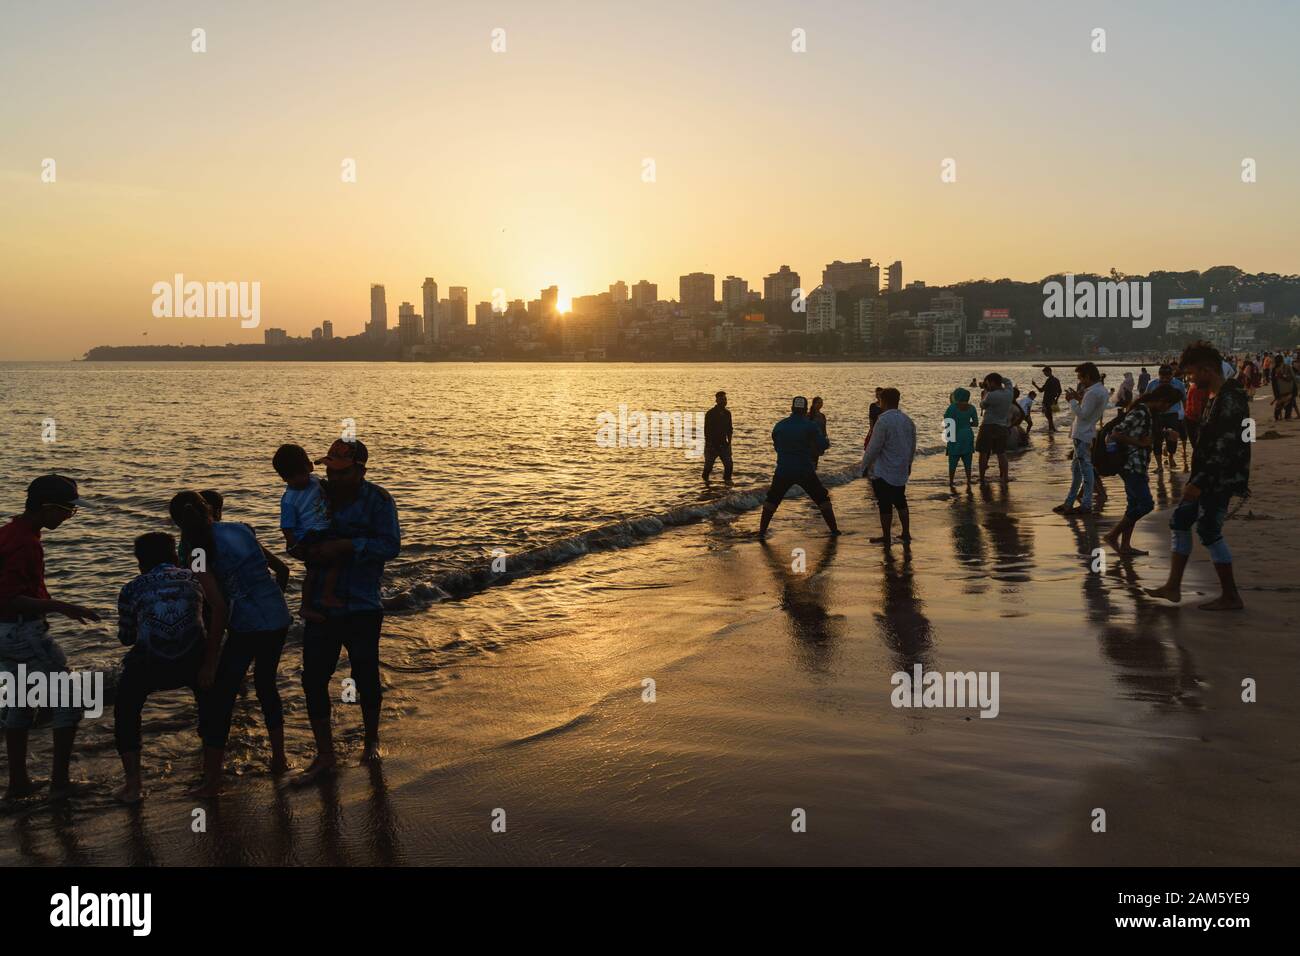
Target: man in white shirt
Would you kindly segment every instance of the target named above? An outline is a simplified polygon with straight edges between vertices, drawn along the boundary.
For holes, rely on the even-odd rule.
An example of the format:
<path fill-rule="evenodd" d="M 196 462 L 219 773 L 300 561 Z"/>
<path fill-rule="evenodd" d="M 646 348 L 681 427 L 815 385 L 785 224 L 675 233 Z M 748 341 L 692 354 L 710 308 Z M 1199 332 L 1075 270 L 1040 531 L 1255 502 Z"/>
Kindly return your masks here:
<path fill-rule="evenodd" d="M 870 539 L 872 543 L 883 543 L 887 548 L 892 542 L 891 533 L 893 511 L 897 508 L 901 527 L 901 541 L 906 545 L 911 542 L 908 505 L 905 495 L 906 487 L 916 452 L 916 430 L 913 421 L 898 409 L 901 396 L 896 388 L 881 389 L 879 400 L 883 409 L 874 426 L 865 454 L 865 472 L 870 478 L 878 505 L 882 536 Z"/>
<path fill-rule="evenodd" d="M 1074 369 L 1078 379 L 1078 388 L 1066 390 L 1066 397 L 1074 416 L 1071 431 L 1074 450 L 1071 487 L 1065 501 L 1052 510 L 1062 514 L 1091 514 L 1095 475 L 1091 460 L 1091 445 L 1109 399 L 1109 392 L 1101 381 L 1100 373 L 1095 363 L 1085 362 Z M 1075 505 L 1076 496 L 1080 505 Z"/>

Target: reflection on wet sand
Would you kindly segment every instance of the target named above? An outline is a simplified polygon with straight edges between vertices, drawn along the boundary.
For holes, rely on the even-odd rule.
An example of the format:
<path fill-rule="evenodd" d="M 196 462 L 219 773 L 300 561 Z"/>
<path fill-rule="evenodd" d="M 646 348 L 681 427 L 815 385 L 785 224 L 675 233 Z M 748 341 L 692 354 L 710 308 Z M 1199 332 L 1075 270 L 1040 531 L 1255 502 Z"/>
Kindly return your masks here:
<path fill-rule="evenodd" d="M 931 622 L 923 611 L 924 604 L 918 593 L 916 576 L 913 570 L 910 550 L 904 550 L 901 560 L 891 551 L 886 552 L 881 582 L 882 590 L 881 608 L 874 616 L 881 639 L 892 653 L 895 669 L 910 672 L 917 663 L 928 668 L 934 647 L 934 630 Z"/>
<path fill-rule="evenodd" d="M 1014 501 L 1006 488 L 984 485 L 978 489 L 978 501 L 971 491 L 952 500 L 949 518 L 954 549 L 959 562 L 966 571 L 962 591 L 967 594 L 986 593 L 991 581 L 999 585 L 1001 593 L 1014 595 L 1032 578 L 1034 551 L 1032 524 L 1021 521 L 1014 511 Z"/>
<path fill-rule="evenodd" d="M 790 634 L 794 641 L 795 658 L 800 667 L 811 673 L 826 674 L 830 672 L 838 640 L 842 636 L 843 618 L 827 612 L 829 577 L 823 573 L 829 568 L 836 553 L 837 538 L 829 538 L 813 565 L 796 571 L 794 554 L 789 561 L 779 555 L 766 540 L 759 545 L 779 589 L 781 610 L 787 615 Z"/>
<path fill-rule="evenodd" d="M 1191 657 L 1178 643 L 1178 610 L 1142 597 L 1139 576 L 1132 559 L 1119 558 L 1101 546 L 1101 531 L 1094 521 L 1072 518 L 1067 522 L 1076 544 L 1086 619 L 1096 634 L 1104 655 L 1116 665 L 1115 677 L 1128 699 L 1152 703 L 1164 708 L 1200 709 L 1199 684 Z M 1125 600 L 1117 602 L 1115 596 L 1124 594 Z"/>

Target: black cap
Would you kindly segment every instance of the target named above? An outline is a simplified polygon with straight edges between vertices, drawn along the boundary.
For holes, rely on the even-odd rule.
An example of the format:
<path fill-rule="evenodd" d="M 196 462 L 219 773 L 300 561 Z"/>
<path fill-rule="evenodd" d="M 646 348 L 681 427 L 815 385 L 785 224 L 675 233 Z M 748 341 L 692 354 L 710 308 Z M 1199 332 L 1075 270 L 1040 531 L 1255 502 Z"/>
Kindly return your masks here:
<path fill-rule="evenodd" d="M 27 491 L 27 503 L 29 507 L 37 507 L 50 504 L 78 507 L 86 503 L 80 498 L 76 481 L 65 476 L 52 474 L 38 477 L 29 484 Z"/>
<path fill-rule="evenodd" d="M 368 448 L 358 439 L 349 440 L 341 439 L 336 439 L 329 448 L 326 456 L 316 460 L 315 464 L 324 464 L 329 468 L 333 468 L 341 470 L 349 468 L 354 464 L 364 465 L 368 460 Z"/>

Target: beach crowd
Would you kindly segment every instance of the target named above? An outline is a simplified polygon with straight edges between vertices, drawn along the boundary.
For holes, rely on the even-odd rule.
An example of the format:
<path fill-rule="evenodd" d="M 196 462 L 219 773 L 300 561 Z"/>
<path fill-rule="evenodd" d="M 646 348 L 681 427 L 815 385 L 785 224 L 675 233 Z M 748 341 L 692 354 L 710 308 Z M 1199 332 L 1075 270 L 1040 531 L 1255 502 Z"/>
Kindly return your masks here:
<path fill-rule="evenodd" d="M 1251 448 L 1255 435 L 1249 407 L 1258 390 L 1268 388 L 1274 419 L 1298 417 L 1296 371 L 1300 353 L 1226 357 L 1210 344 L 1198 341 L 1150 372 L 1145 367 L 1112 388 L 1094 362 L 1079 363 L 1067 388 L 1049 366 L 1024 389 L 998 371 L 953 390 L 942 420 L 949 485 L 955 492 L 959 466 L 966 484 L 988 483 L 991 462 L 1003 487 L 1011 480 L 1009 453 L 1025 447 L 1037 415 L 1051 434 L 1063 404 L 1069 409 L 1070 485 L 1056 513 L 1089 519 L 1111 476 L 1122 484 L 1126 510 L 1103 539 L 1123 559 L 1146 554 L 1132 546 L 1133 528 L 1154 509 L 1149 472 L 1176 469 L 1180 448 L 1187 477 L 1170 520 L 1169 572 L 1164 584 L 1145 593 L 1177 604 L 1195 533 L 1207 550 L 1221 585 L 1221 595 L 1199 606 L 1210 611 L 1243 609 L 1223 528 L 1232 504 L 1249 495 Z M 125 778 L 115 797 L 129 805 L 143 798 L 141 719 L 147 698 L 157 692 L 187 688 L 195 695 L 204 771 L 195 796 L 218 796 L 235 702 L 250 667 L 267 734 L 272 774 L 289 773 L 277 671 L 293 616 L 286 600 L 290 569 L 245 523 L 224 520 L 220 492 L 184 490 L 171 497 L 167 512 L 179 535 L 150 531 L 133 541 L 139 574 L 120 589 L 117 634 L 125 648 L 114 700 L 114 735 Z M 336 767 L 329 685 L 345 648 L 365 731 L 361 762 L 380 760 L 380 638 L 385 614 L 380 587 L 385 565 L 399 554 L 401 536 L 394 499 L 366 477 L 369 449 L 356 438 L 340 438 L 314 462 L 302 447 L 286 443 L 269 463 L 284 484 L 279 507 L 285 554 L 304 562 L 302 688 L 317 753 L 308 767 L 287 780 L 308 783 Z M 85 505 L 73 478 L 44 474 L 29 483 L 23 512 L 0 529 L 0 676 L 11 684 L 37 673 L 53 683 L 68 671 L 67 657 L 50 634 L 49 615 L 86 623 L 101 619 L 94 609 L 52 597 L 46 587 L 42 532 L 60 527 Z M 886 547 L 912 545 L 907 487 L 917 453 L 917 428 L 895 387 L 876 388 L 860 466 L 877 504 L 881 533 L 870 540 Z M 790 490 L 799 487 L 818 508 L 832 536 L 840 534 L 829 491 L 818 476 L 819 459 L 830 446 L 823 401 L 797 395 L 770 435 L 777 459 L 760 517 L 758 537 L 766 540 L 775 513 Z M 28 776 L 27 746 L 37 707 L 0 704 L 8 761 L 7 801 L 29 797 L 39 786 Z M 49 799 L 64 799 L 78 792 L 68 773 L 81 711 L 74 706 L 47 706 L 53 741 Z M 725 392 L 718 392 L 705 420 L 703 481 L 708 484 L 720 459 L 725 483 L 732 483 L 732 419 Z"/>

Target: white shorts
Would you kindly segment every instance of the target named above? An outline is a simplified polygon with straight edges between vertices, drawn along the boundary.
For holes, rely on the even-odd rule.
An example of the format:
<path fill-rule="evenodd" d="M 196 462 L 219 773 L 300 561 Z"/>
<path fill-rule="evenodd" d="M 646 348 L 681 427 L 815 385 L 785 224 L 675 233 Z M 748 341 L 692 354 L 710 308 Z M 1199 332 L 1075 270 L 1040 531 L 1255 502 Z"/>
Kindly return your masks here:
<path fill-rule="evenodd" d="M 6 730 L 30 729 L 36 722 L 37 708 L 9 706 L 4 699 L 17 694 L 20 676 L 19 665 L 23 665 L 23 673 L 29 678 L 32 673 L 51 675 L 67 672 L 66 656 L 56 642 L 48 636 L 48 624 L 42 617 L 17 623 L 0 622 L 0 674 L 10 675 L 2 680 L 5 686 L 0 689 L 0 725 Z M 49 707 L 52 727 L 75 727 L 83 715 L 80 707 Z"/>

